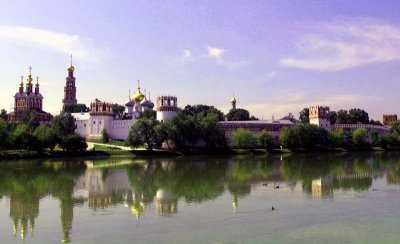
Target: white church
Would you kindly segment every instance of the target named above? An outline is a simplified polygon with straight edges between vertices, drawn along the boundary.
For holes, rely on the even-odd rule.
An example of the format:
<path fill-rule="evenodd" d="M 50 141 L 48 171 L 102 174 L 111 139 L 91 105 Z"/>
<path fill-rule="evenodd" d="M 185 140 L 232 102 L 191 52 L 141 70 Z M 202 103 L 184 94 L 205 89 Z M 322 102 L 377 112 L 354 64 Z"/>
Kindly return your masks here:
<path fill-rule="evenodd" d="M 90 139 L 101 139 L 103 130 L 107 130 L 108 133 L 111 139 L 126 140 L 130 130 L 133 125 L 137 120 L 141 113 L 148 110 L 153 110 L 155 104 L 140 91 L 140 87 L 139 85 L 133 97 L 124 105 L 127 109 L 127 119 L 117 119 L 113 117 L 113 104 L 96 100 L 90 104 L 89 112 L 83 113 L 72 113 L 72 115 L 75 119 L 76 132 L 83 137 Z M 178 110 L 177 97 L 173 96 L 158 96 L 156 107 L 157 120 L 162 121 L 166 120 L 174 116 Z"/>

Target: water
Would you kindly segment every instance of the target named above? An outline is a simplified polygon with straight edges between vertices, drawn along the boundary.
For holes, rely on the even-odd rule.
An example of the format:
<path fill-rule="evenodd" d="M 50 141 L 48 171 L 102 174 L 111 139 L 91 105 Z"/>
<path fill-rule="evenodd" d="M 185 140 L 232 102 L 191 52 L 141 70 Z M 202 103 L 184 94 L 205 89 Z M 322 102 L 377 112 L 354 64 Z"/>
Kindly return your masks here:
<path fill-rule="evenodd" d="M 355 154 L 307 154 L 267 156 L 203 157 L 86 160 L 78 159 L 63 161 L 30 161 L 0 162 L 0 243 L 163 243 L 372 243 L 398 243 L 400 239 L 400 153 Z"/>

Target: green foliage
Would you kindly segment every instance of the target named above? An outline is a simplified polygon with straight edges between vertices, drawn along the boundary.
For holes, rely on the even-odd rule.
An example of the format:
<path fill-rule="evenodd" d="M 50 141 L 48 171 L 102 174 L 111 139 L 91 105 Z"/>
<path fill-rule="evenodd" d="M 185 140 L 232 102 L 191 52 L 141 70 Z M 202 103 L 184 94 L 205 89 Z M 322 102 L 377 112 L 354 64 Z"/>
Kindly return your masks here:
<path fill-rule="evenodd" d="M 107 130 L 105 129 L 103 129 L 102 132 L 102 140 L 101 138 L 102 143 L 108 143 L 110 140 L 110 138 Z"/>
<path fill-rule="evenodd" d="M 369 133 L 369 137 L 371 142 L 373 146 L 377 146 L 379 143 L 379 136 L 378 132 L 377 132 L 373 130 L 372 129 Z"/>
<path fill-rule="evenodd" d="M 236 148 L 243 148 L 252 149 L 256 147 L 257 145 L 257 137 L 250 131 L 242 128 L 238 128 L 236 131 L 232 132 L 231 137 L 233 144 Z"/>
<path fill-rule="evenodd" d="M 396 148 L 400 146 L 400 140 L 399 135 L 395 134 L 382 134 L 384 135 L 379 135 L 378 139 L 378 143 L 380 147 L 381 147 L 384 149 L 392 148 Z"/>
<path fill-rule="evenodd" d="M 391 123 L 390 125 L 391 133 L 398 135 L 400 135 L 400 121 L 398 120 L 396 121 Z"/>
<path fill-rule="evenodd" d="M 85 139 L 86 138 L 84 138 L 77 134 L 69 134 L 64 137 L 63 138 L 60 144 L 60 147 L 64 150 L 68 152 L 81 152 L 86 150 L 87 146 Z"/>
<path fill-rule="evenodd" d="M 200 138 L 200 134 L 198 122 L 195 117 L 186 115 L 182 112 L 178 112 L 177 115 L 168 120 L 164 122 L 165 124 L 165 130 L 167 134 L 167 138 L 173 142 L 176 148 L 181 149 L 186 149 L 192 147 L 194 147 Z"/>
<path fill-rule="evenodd" d="M 39 142 L 38 149 L 41 150 L 42 150 L 46 148 L 53 150 L 55 146 L 57 141 L 57 137 L 55 132 L 54 129 L 46 125 L 41 125 L 37 128 L 36 128 L 33 134 L 33 135 L 37 140 L 38 144 Z"/>
<path fill-rule="evenodd" d="M 195 117 L 199 114 L 203 114 L 203 116 L 207 116 L 209 114 L 214 114 L 217 116 L 217 120 L 219 121 L 223 121 L 224 119 L 224 114 L 219 110 L 213 106 L 204 105 L 200 104 L 201 105 L 196 105 L 190 106 L 192 105 L 186 105 L 184 109 L 182 111 L 183 114 L 187 116 L 191 116 Z"/>
<path fill-rule="evenodd" d="M 125 111 L 125 106 L 123 105 L 117 104 L 113 104 L 112 108 L 113 110 L 113 117 L 119 119 L 125 119 L 126 116 Z"/>
<path fill-rule="evenodd" d="M 12 133 L 11 137 L 12 139 L 13 148 L 18 149 L 29 149 L 32 142 L 31 141 L 31 136 L 28 129 L 28 126 L 24 124 L 19 124 Z"/>
<path fill-rule="evenodd" d="M 145 118 L 152 119 L 156 119 L 156 111 L 154 110 L 147 110 L 143 112 L 139 115 L 139 118 Z"/>
<path fill-rule="evenodd" d="M 54 117 L 52 123 L 52 127 L 54 130 L 57 136 L 60 140 L 64 137 L 68 135 L 74 134 L 75 130 L 75 120 L 71 114 L 69 113 L 64 113 Z"/>
<path fill-rule="evenodd" d="M 336 124 L 337 118 L 338 115 L 337 115 L 336 111 L 330 111 L 329 114 L 329 118 L 331 125 Z"/>
<path fill-rule="evenodd" d="M 299 120 L 304 124 L 309 123 L 309 108 L 304 108 L 300 113 Z"/>
<path fill-rule="evenodd" d="M 330 115 L 331 124 L 336 124 L 334 123 L 341 124 L 369 124 L 382 125 L 379 121 L 369 120 L 369 116 L 367 112 L 365 110 L 357 108 L 353 108 L 348 111 L 346 110 L 340 110 L 336 112 L 331 112 Z"/>
<path fill-rule="evenodd" d="M 366 129 L 364 128 L 358 128 L 352 132 L 352 136 L 354 145 L 356 147 L 362 147 L 367 145 L 368 139 L 368 133 Z"/>
<path fill-rule="evenodd" d="M 0 119 L 4 119 L 2 120 L 7 121 L 8 117 L 7 112 L 5 109 L 1 109 L 0 115 Z"/>
<path fill-rule="evenodd" d="M 0 149 L 4 149 L 4 148 L 8 147 L 10 138 L 9 135 L 8 126 L 6 121 L 1 118 L 0 119 Z"/>
<path fill-rule="evenodd" d="M 263 129 L 257 136 L 258 144 L 263 148 L 264 148 L 268 149 L 272 147 L 272 143 L 273 137 L 267 131 Z"/>
<path fill-rule="evenodd" d="M 344 146 L 344 133 L 343 129 L 337 129 L 339 130 L 335 130 L 329 131 L 328 135 L 330 144 L 334 146 L 335 147 L 339 148 Z"/>
<path fill-rule="evenodd" d="M 291 148 L 302 148 L 309 149 L 319 146 L 317 147 L 325 146 L 329 143 L 327 130 L 320 128 L 315 125 L 307 124 L 302 124 L 300 125 L 296 125 L 289 128 L 283 128 L 280 133 L 279 138 L 281 143 L 284 147 Z"/>
<path fill-rule="evenodd" d="M 156 147 L 160 147 L 162 142 L 162 138 L 160 138 L 160 133 L 159 135 L 157 127 L 160 122 L 155 119 L 151 119 L 143 117 L 138 119 L 136 123 L 132 126 L 128 136 L 127 141 L 128 145 L 135 147 L 139 146 L 144 145 L 151 151 Z"/>
<path fill-rule="evenodd" d="M 76 113 L 89 112 L 89 108 L 84 104 L 72 104 L 70 105 L 65 105 L 63 108 L 63 112 L 68 113 Z"/>
<path fill-rule="evenodd" d="M 259 120 L 253 116 L 250 117 L 250 115 L 248 111 L 247 110 L 238 108 L 239 109 L 231 109 L 227 115 L 226 116 L 228 121 L 244 121 L 255 120 Z"/>

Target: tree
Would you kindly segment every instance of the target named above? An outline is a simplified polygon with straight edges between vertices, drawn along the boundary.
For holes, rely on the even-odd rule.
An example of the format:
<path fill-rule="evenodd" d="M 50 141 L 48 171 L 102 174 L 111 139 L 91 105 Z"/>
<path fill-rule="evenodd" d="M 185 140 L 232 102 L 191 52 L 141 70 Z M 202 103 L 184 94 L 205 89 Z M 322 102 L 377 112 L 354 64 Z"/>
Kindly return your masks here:
<path fill-rule="evenodd" d="M 135 147 L 143 145 L 147 146 L 147 147 L 151 152 L 155 146 L 162 144 L 160 142 L 160 136 L 157 132 L 156 130 L 156 126 L 159 125 L 159 121 L 158 121 L 154 119 L 143 118 L 139 118 L 136 123 L 132 126 L 128 136 L 127 141 L 128 145 Z"/>
<path fill-rule="evenodd" d="M 125 106 L 118 104 L 114 104 L 112 105 L 113 113 L 113 117 L 119 119 L 124 119 L 126 115 L 125 112 Z"/>
<path fill-rule="evenodd" d="M 383 125 L 379 120 L 375 120 L 371 119 L 369 122 L 369 124 L 383 126 Z"/>
<path fill-rule="evenodd" d="M 8 117 L 7 112 L 5 109 L 1 109 L 0 116 L 0 118 L 4 120 L 5 121 L 7 121 Z"/>
<path fill-rule="evenodd" d="M 336 111 L 330 111 L 329 113 L 329 117 L 331 125 L 335 124 L 337 120 L 337 115 Z"/>
<path fill-rule="evenodd" d="M 300 125 L 295 125 L 289 128 L 286 127 L 281 130 L 279 138 L 282 145 L 289 148 L 301 148 L 310 149 L 319 146 L 325 146 L 329 142 L 328 137 L 328 132 L 323 128 L 319 128 L 318 126 L 309 124 L 298 124 Z"/>
<path fill-rule="evenodd" d="M 368 133 L 366 129 L 364 128 L 358 128 L 352 132 L 352 135 L 354 146 L 358 147 L 362 147 L 366 145 L 368 140 Z"/>
<path fill-rule="evenodd" d="M 64 150 L 68 152 L 81 152 L 86 150 L 87 146 L 85 139 L 86 138 L 84 138 L 77 134 L 67 134 L 69 135 L 64 136 L 60 144 L 60 147 Z"/>
<path fill-rule="evenodd" d="M 349 115 L 347 110 L 340 110 L 338 111 L 337 112 L 336 119 L 336 123 L 339 124 L 348 124 L 349 122 Z"/>
<path fill-rule="evenodd" d="M 73 116 L 69 113 L 64 113 L 57 116 L 55 116 L 52 122 L 52 127 L 54 130 L 56 134 L 58 139 L 60 140 L 64 137 L 75 133 L 75 120 Z"/>
<path fill-rule="evenodd" d="M 156 119 L 156 111 L 152 110 L 145 110 L 147 111 L 143 111 L 142 114 L 141 112 L 138 118 L 145 118 L 152 119 Z"/>
<path fill-rule="evenodd" d="M 368 133 L 369 135 L 369 137 L 371 142 L 373 146 L 377 146 L 379 143 L 379 136 L 378 132 L 374 131 L 376 130 L 372 130 Z"/>
<path fill-rule="evenodd" d="M 267 149 L 272 147 L 272 141 L 273 137 L 264 129 L 257 135 L 258 144 L 262 147 Z"/>
<path fill-rule="evenodd" d="M 329 131 L 328 135 L 330 144 L 334 145 L 333 146 L 338 148 L 343 147 L 344 143 L 344 133 L 343 129 L 339 129 L 335 130 Z"/>
<path fill-rule="evenodd" d="M 184 109 L 182 111 L 183 114 L 187 116 L 192 116 L 194 117 L 201 113 L 205 115 L 203 116 L 207 116 L 209 114 L 215 114 L 217 117 L 218 121 L 223 121 L 224 119 L 224 114 L 219 110 L 213 106 L 211 106 L 200 104 L 201 105 L 196 105 L 190 106 L 192 105 L 186 105 Z"/>
<path fill-rule="evenodd" d="M 4 149 L 4 148 L 8 147 L 9 143 L 9 135 L 7 122 L 1 118 L 0 119 L 0 149 Z"/>
<path fill-rule="evenodd" d="M 197 119 L 192 116 L 187 116 L 182 112 L 178 112 L 175 116 L 168 120 L 163 122 L 167 128 L 166 130 L 168 134 L 168 139 L 172 141 L 177 149 L 186 149 L 190 147 L 194 147 L 197 142 L 199 141 L 201 133 L 199 129 L 199 125 Z"/>
<path fill-rule="evenodd" d="M 304 108 L 300 113 L 299 119 L 303 124 L 308 123 L 310 122 L 309 117 L 309 108 Z"/>
<path fill-rule="evenodd" d="M 396 121 L 391 123 L 390 125 L 391 133 L 398 135 L 400 135 L 400 120 L 398 120 Z"/>
<path fill-rule="evenodd" d="M 236 148 L 245 148 L 252 149 L 256 147 L 257 145 L 257 139 L 255 135 L 250 131 L 242 128 L 238 128 L 236 131 L 232 132 L 231 137 L 233 144 Z"/>
<path fill-rule="evenodd" d="M 13 147 L 16 149 L 29 149 L 32 144 L 30 143 L 31 137 L 30 132 L 29 134 L 28 126 L 24 124 L 19 124 L 12 133 L 11 136 L 13 144 Z"/>
<path fill-rule="evenodd" d="M 400 143 L 400 139 L 398 135 L 396 134 L 382 134 L 384 135 L 379 135 L 378 140 L 378 142 L 379 146 L 385 149 L 390 148 L 394 148 L 399 147 Z"/>
<path fill-rule="evenodd" d="M 369 124 L 369 116 L 367 112 L 361 109 L 357 108 L 354 108 L 349 110 L 349 123 L 354 124 Z"/>
<path fill-rule="evenodd" d="M 69 105 L 65 105 L 63 108 L 63 112 L 68 113 L 80 113 L 89 112 L 89 108 L 84 104 L 71 104 Z"/>
<path fill-rule="evenodd" d="M 104 143 L 108 143 L 110 140 L 110 138 L 107 130 L 105 129 L 103 129 L 102 132 L 102 142 Z"/>
<path fill-rule="evenodd" d="M 33 134 L 33 135 L 37 140 L 40 144 L 41 145 L 37 148 L 40 150 L 42 150 L 46 148 L 53 150 L 55 146 L 57 141 L 57 137 L 55 132 L 54 129 L 46 125 L 41 125 L 37 128 L 36 128 Z"/>
<path fill-rule="evenodd" d="M 206 147 L 212 149 L 217 148 L 221 148 L 226 147 L 227 143 L 226 137 L 225 136 L 225 132 L 220 129 L 218 125 L 218 123 L 219 115 L 214 113 L 209 113 L 207 114 L 201 113 L 196 115 L 195 121 L 196 125 L 195 125 L 198 129 L 199 133 L 199 137 L 206 143 Z"/>
<path fill-rule="evenodd" d="M 244 109 L 240 109 L 241 108 L 237 109 L 231 109 L 227 115 L 226 116 L 228 121 L 247 121 L 252 120 L 248 111 Z"/>

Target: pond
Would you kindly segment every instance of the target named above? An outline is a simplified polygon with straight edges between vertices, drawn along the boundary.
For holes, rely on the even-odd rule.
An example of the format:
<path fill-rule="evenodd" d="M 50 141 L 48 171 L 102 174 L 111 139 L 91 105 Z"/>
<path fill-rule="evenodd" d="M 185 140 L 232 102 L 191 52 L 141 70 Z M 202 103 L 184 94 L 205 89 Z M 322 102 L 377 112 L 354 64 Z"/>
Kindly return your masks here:
<path fill-rule="evenodd" d="M 400 153 L 383 153 L 305 154 L 261 156 L 188 156 L 176 158 L 136 158 L 132 159 L 114 158 L 105 159 L 31 160 L 0 162 L 0 243 L 210 243 L 340 243 L 344 242 L 361 243 L 398 243 L 400 234 Z"/>

